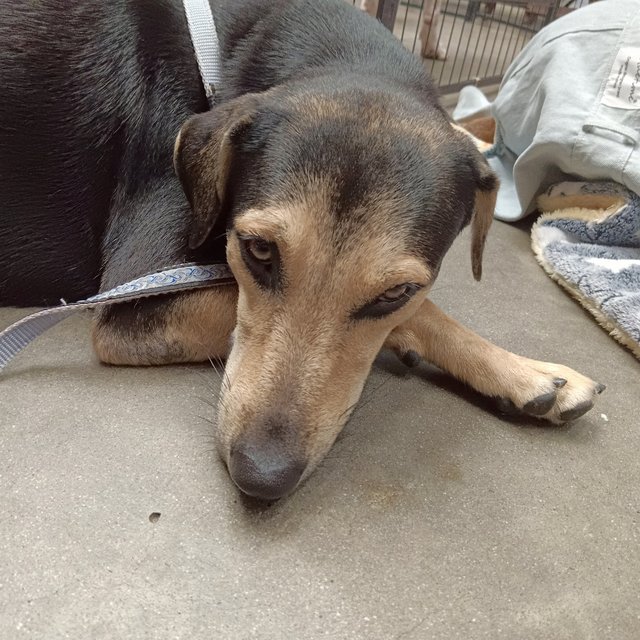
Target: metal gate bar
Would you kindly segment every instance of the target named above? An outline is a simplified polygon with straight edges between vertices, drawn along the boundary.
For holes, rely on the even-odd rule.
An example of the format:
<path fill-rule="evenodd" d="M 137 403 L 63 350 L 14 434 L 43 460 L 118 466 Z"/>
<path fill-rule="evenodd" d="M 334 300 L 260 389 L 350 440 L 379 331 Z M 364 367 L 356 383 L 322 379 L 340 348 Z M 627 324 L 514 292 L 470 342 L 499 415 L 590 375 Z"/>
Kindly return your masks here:
<path fill-rule="evenodd" d="M 439 5 L 440 10 L 437 43 L 447 49 L 446 60 L 425 59 L 424 63 L 443 94 L 455 92 L 467 84 L 483 86 L 499 83 L 508 66 L 536 32 L 566 10 L 562 6 L 562 0 L 498 0 L 494 2 L 482 0 L 440 0 Z M 422 46 L 419 40 L 421 26 L 425 15 L 425 0 L 378 0 L 377 17 L 413 52 L 419 55 Z M 360 6 L 360 0 L 349 0 L 356 6 Z M 435 13 L 436 2 L 431 5 Z"/>

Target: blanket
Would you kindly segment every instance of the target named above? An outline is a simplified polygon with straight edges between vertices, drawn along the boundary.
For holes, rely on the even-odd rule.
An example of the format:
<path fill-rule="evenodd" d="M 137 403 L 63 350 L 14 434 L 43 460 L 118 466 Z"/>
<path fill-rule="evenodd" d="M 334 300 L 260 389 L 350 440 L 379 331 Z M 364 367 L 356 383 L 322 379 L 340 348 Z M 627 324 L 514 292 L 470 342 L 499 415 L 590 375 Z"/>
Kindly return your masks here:
<path fill-rule="evenodd" d="M 532 228 L 532 246 L 538 261 L 548 274 L 581 303 L 612 336 L 640 358 L 640 197 L 619 184 L 608 182 L 563 182 L 551 187 L 537 199 L 538 208 L 542 213 Z"/>

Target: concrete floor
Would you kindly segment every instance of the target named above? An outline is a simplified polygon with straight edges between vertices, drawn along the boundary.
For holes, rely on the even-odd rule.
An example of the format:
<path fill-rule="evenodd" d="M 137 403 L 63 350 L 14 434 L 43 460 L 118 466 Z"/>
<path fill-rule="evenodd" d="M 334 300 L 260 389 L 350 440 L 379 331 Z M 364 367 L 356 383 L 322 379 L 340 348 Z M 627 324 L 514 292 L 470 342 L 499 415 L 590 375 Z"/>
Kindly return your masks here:
<path fill-rule="evenodd" d="M 426 365 L 413 376 L 388 355 L 374 369 L 362 405 L 327 460 L 300 490 L 287 500 L 262 510 L 243 503 L 211 449 L 211 407 L 218 380 L 208 367 L 182 366 L 154 369 L 122 369 L 99 366 L 91 355 L 85 318 L 71 319 L 40 339 L 7 370 L 0 383 L 0 639 L 46 639 L 344 639 L 637 639 L 640 635 L 640 490 L 639 363 L 607 336 L 535 263 L 525 230 L 497 223 L 490 236 L 483 284 L 472 282 L 466 237 L 457 241 L 432 296 L 453 315 L 503 346 L 538 358 L 561 360 L 609 385 L 596 408 L 569 428 L 506 421 L 491 412 L 491 404 Z M 0 327 L 21 316 L 21 311 L 2 310 Z"/>

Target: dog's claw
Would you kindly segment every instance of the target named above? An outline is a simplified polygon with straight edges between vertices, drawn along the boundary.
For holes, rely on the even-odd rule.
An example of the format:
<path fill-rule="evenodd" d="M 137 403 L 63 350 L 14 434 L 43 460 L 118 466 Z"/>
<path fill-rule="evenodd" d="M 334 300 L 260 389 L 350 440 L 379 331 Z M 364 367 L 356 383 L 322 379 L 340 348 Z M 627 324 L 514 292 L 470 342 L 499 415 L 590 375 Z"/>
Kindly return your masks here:
<path fill-rule="evenodd" d="M 558 377 L 553 380 L 553 384 L 554 384 L 556 388 L 561 388 L 565 386 L 567 384 L 567 380 L 564 378 Z"/>
<path fill-rule="evenodd" d="M 540 416 L 548 413 L 556 402 L 556 391 L 551 391 L 535 398 L 524 405 L 523 410 L 526 413 L 536 416 Z"/>
<path fill-rule="evenodd" d="M 415 350 L 409 350 L 398 355 L 404 365 L 410 368 L 414 368 L 418 366 L 422 362 L 422 358 Z"/>
<path fill-rule="evenodd" d="M 599 396 L 600 394 L 607 389 L 606 385 L 602 383 L 597 383 L 595 391 Z"/>
<path fill-rule="evenodd" d="M 571 409 L 565 411 L 560 413 L 559 417 L 561 421 L 566 422 L 570 421 L 582 416 L 590 410 L 593 406 L 593 401 L 587 400 L 577 405 Z"/>

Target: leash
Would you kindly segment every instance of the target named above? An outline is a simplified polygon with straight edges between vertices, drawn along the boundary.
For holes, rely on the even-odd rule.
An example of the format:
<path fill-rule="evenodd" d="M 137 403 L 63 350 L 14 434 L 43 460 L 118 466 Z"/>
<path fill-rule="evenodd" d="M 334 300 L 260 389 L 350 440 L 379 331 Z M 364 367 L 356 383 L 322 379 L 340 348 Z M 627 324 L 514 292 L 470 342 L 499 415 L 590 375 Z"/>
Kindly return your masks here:
<path fill-rule="evenodd" d="M 183 0 L 184 9 L 189 27 L 192 42 L 202 81 L 210 108 L 213 107 L 215 101 L 216 87 L 220 84 L 222 75 L 222 67 L 219 42 L 210 6 L 209 0 Z"/>
<path fill-rule="evenodd" d="M 226 264 L 207 265 L 183 265 L 146 275 L 84 300 L 68 304 L 63 300 L 61 306 L 46 309 L 23 318 L 0 332 L 0 373 L 9 362 L 35 339 L 49 329 L 77 312 L 153 296 L 228 284 L 235 282 L 232 272 Z M 210 109 L 215 101 L 216 87 L 221 83 L 222 67 L 219 42 L 210 6 L 208 0 L 183 0 L 184 9 L 204 89 Z"/>
<path fill-rule="evenodd" d="M 67 304 L 63 300 L 61 306 L 50 308 L 37 312 L 19 320 L 0 333 L 0 373 L 10 361 L 36 338 L 49 329 L 78 312 L 154 296 L 234 283 L 235 279 L 229 267 L 225 264 L 203 265 L 185 265 L 146 275 L 81 301 Z"/>

